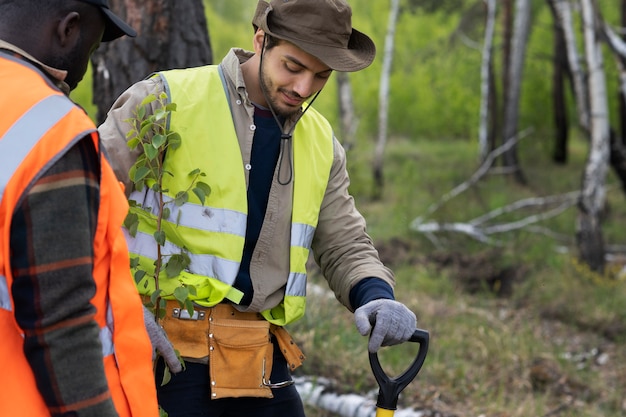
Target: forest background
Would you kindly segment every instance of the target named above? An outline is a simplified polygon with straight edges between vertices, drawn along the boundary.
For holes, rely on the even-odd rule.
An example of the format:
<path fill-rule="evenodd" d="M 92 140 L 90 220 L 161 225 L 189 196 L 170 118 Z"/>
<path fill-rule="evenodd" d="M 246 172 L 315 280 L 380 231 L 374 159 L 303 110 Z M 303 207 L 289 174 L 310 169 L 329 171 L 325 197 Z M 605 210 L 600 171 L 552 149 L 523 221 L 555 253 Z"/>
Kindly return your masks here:
<path fill-rule="evenodd" d="M 621 249 L 626 246 L 624 191 L 612 171 L 608 171 L 606 200 L 601 219 L 607 253 L 605 270 L 593 271 L 579 259 L 575 242 L 577 211 L 571 204 L 553 216 L 526 225 L 523 220 L 538 215 L 531 203 L 514 212 L 502 209 L 516 203 L 579 191 L 590 146 L 586 134 L 577 127 L 574 98 L 567 92 L 570 126 L 566 161 L 554 162 L 555 133 L 552 91 L 554 20 L 546 1 L 534 0 L 519 103 L 518 128 L 525 133 L 518 143 L 519 161 L 527 179 L 523 185 L 496 164 L 473 182 L 481 165 L 478 140 L 480 119 L 482 43 L 485 30 L 485 1 L 456 0 L 400 2 L 389 83 L 388 138 L 384 153 L 385 181 L 382 193 L 377 195 L 372 166 L 379 128 L 380 91 L 384 49 L 391 2 L 387 1 L 351 0 L 354 26 L 372 36 L 378 47 L 378 57 L 369 69 L 349 75 L 357 125 L 353 141 L 347 143 L 352 192 L 383 259 L 397 274 L 397 298 L 416 311 L 419 326 L 431 333 L 430 350 L 422 371 L 400 398 L 399 407 L 442 416 L 623 416 L 626 412 L 626 275 L 622 270 L 626 257 Z M 378 389 L 367 362 L 366 342 L 355 330 L 351 316 L 325 291 L 324 283 L 313 264 L 306 317 L 290 329 L 309 358 L 297 375 L 308 378 L 338 394 L 355 393 L 374 400 Z M 251 18 L 257 2 L 253 0 L 204 1 L 214 64 L 234 45 L 250 49 L 252 33 Z M 522 222 L 525 227 L 512 227 L 484 242 L 457 231 L 418 232 L 413 226 L 416 219 L 435 224 L 468 224 L 492 212 L 500 225 Z M 340 132 L 339 92 L 333 78 L 314 104 Z M 606 78 L 611 122 L 619 124 L 619 74 L 607 51 Z M 413 345 L 386 348 L 383 359 L 391 374 L 402 371 L 414 354 Z M 90 72 L 73 96 L 95 119 Z M 616 28 L 620 27 L 620 0 L 598 1 L 607 22 Z M 494 46 L 495 70 L 501 72 L 502 26 L 497 23 Z M 342 414 L 316 404 L 307 412 L 311 416 Z M 148 74 L 137 74 L 137 81 Z"/>

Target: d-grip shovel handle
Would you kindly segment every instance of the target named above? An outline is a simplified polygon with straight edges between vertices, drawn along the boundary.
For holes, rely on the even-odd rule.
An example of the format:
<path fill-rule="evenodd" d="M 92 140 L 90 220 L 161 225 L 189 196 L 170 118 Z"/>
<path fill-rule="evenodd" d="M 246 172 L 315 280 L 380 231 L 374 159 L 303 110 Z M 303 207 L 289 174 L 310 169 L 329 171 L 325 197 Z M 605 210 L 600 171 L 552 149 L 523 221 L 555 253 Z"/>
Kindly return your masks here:
<path fill-rule="evenodd" d="M 391 378 L 384 372 L 379 361 L 377 353 L 369 353 L 369 358 L 371 367 L 379 386 L 379 393 L 376 407 L 388 410 L 395 410 L 397 407 L 397 402 L 400 392 L 413 380 L 420 370 L 423 364 L 427 354 L 429 342 L 429 332 L 417 328 L 408 341 L 419 343 L 420 345 L 418 353 L 412 364 L 402 374 L 395 378 Z"/>

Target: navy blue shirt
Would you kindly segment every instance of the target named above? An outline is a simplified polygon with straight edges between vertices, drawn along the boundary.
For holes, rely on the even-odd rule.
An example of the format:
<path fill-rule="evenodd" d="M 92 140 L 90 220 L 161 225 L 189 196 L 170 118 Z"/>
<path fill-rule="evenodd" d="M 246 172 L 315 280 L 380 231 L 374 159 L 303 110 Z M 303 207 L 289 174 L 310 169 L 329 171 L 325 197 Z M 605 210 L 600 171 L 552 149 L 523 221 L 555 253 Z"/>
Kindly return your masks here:
<path fill-rule="evenodd" d="M 248 204 L 248 213 L 246 234 L 242 259 L 234 287 L 243 292 L 242 305 L 249 305 L 253 296 L 253 290 L 250 273 L 250 264 L 253 252 L 259 237 L 267 208 L 267 204 L 273 176 L 280 152 L 281 130 L 270 111 L 255 106 L 254 121 L 256 127 L 251 151 L 249 183 L 247 192 Z M 359 307 L 372 300 L 381 298 L 394 299 L 393 290 L 386 282 L 378 278 L 372 277 L 361 281 L 350 291 L 350 302 L 354 309 Z"/>

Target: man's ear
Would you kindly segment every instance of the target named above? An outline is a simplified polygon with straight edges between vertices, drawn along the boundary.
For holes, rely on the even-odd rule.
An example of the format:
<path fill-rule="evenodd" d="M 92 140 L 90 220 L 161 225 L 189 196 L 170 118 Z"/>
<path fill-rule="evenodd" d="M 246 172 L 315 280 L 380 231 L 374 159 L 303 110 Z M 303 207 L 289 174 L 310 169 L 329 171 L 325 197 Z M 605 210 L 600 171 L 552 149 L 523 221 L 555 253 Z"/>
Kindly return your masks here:
<path fill-rule="evenodd" d="M 253 42 L 254 52 L 259 55 L 263 47 L 264 37 L 265 37 L 265 33 L 262 29 L 258 28 L 253 37 Z"/>
<path fill-rule="evenodd" d="M 78 12 L 70 12 L 59 21 L 57 25 L 57 34 L 61 48 L 65 48 L 69 47 L 72 48 L 80 40 L 80 29 L 81 17 Z"/>

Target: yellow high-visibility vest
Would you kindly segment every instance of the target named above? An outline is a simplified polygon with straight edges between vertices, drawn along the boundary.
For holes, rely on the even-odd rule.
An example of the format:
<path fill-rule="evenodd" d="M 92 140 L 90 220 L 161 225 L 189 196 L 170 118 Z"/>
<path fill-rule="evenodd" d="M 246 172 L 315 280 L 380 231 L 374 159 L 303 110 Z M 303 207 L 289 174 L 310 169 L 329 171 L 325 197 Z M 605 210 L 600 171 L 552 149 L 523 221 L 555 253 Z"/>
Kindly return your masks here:
<path fill-rule="evenodd" d="M 204 204 L 191 192 L 189 201 L 179 207 L 170 204 L 171 215 L 161 225 L 166 234 L 166 245 L 160 249 L 163 256 L 185 252 L 191 258 L 191 265 L 176 278 L 167 278 L 163 272 L 159 280 L 159 286 L 165 298 L 172 299 L 173 291 L 182 284 L 195 286 L 198 294 L 189 297 L 198 305 L 213 306 L 226 298 L 238 304 L 243 294 L 233 287 L 239 269 L 244 247 L 247 221 L 247 198 L 244 165 L 232 118 L 226 89 L 223 83 L 217 66 L 206 66 L 191 69 L 166 71 L 158 74 L 164 81 L 169 100 L 177 105 L 177 110 L 171 114 L 170 129 L 182 135 L 182 145 L 177 149 L 167 149 L 163 169 L 173 174 L 164 176 L 163 195 L 164 201 L 172 201 L 178 191 L 186 190 L 191 182 L 190 172 L 197 168 L 208 175 L 200 179 L 212 188 Z M 288 254 L 290 270 L 285 278 L 286 292 L 283 301 L 277 306 L 261 313 L 267 320 L 277 325 L 283 325 L 301 318 L 305 309 L 306 277 L 306 264 L 328 180 L 333 159 L 333 137 L 332 128 L 324 117 L 310 107 L 298 123 L 292 138 L 294 158 L 294 190 L 290 250 Z M 157 244 L 152 235 L 156 230 L 157 203 L 160 194 L 150 189 L 131 193 L 130 199 L 152 209 L 149 213 L 140 207 L 130 208 L 141 219 L 136 237 L 127 236 L 132 258 L 138 256 L 140 268 L 149 272 L 138 285 L 139 291 L 149 296 L 155 288 L 152 276 L 157 255 Z"/>

